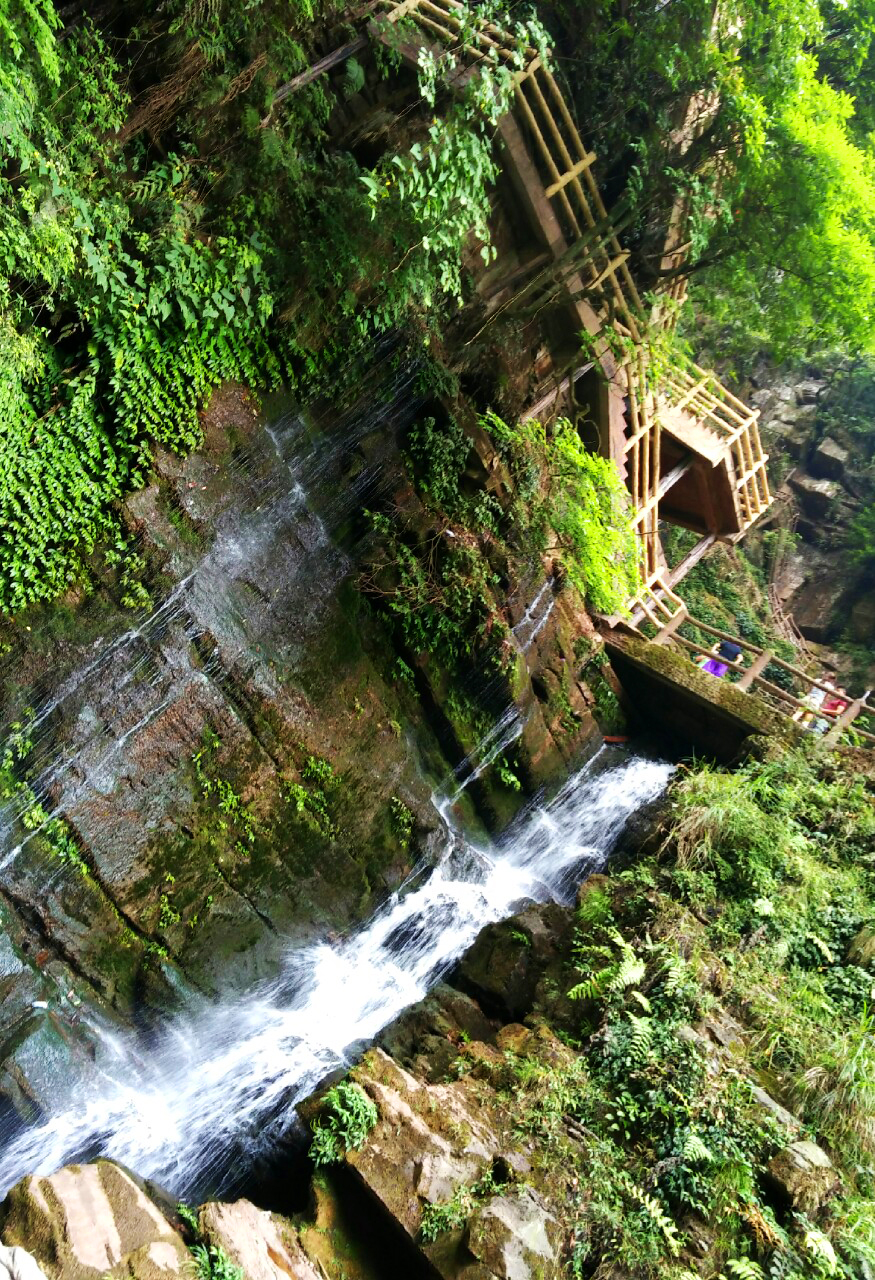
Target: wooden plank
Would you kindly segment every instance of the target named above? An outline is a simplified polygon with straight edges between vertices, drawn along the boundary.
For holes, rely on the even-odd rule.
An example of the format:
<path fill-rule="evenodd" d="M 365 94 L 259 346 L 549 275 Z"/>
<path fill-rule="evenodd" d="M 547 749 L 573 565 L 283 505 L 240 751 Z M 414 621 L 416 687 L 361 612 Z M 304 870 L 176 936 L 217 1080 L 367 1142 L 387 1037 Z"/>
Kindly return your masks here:
<path fill-rule="evenodd" d="M 552 112 L 545 99 L 537 77 L 532 78 L 532 87 L 554 140 L 566 165 L 573 167 L 573 158 L 557 126 Z M 579 157 L 583 157 L 587 154 L 564 100 L 551 74 L 544 71 L 544 79 L 552 89 L 570 137 Z M 588 226 L 593 227 L 597 222 L 578 177 L 571 179 L 571 185 Z M 634 331 L 634 319 L 620 282 L 610 272 L 616 301 L 622 313 L 630 320 Z M 611 246 L 617 258 L 623 253 L 615 235 L 611 239 Z M 589 165 L 581 171 L 591 180 Z M 603 216 L 607 221 L 607 211 Z M 598 280 L 605 278 L 603 273 Z"/>
<path fill-rule="evenodd" d="M 704 387 L 707 383 L 707 377 L 694 384 L 675 404 L 675 407 L 681 409 L 691 402 Z"/>
<path fill-rule="evenodd" d="M 662 499 L 670 490 L 679 481 L 692 469 L 694 461 L 691 457 L 682 461 L 669 471 L 660 476 L 657 494 L 658 498 Z"/>
<path fill-rule="evenodd" d="M 706 534 L 704 538 L 699 539 L 695 546 L 691 548 L 679 563 L 669 573 L 668 579 L 670 586 L 674 586 L 681 582 L 687 574 L 714 545 L 716 538 L 716 534 Z"/>
<path fill-rule="evenodd" d="M 557 166 L 541 132 L 531 107 L 526 98 L 521 83 L 514 86 L 515 97 L 538 144 L 543 158 L 554 181 L 558 181 L 561 175 Z M 581 231 L 564 188 L 559 193 L 564 207 L 575 235 L 580 237 Z"/>
<path fill-rule="evenodd" d="M 575 164 L 574 167 L 562 176 L 559 181 L 546 188 L 546 194 L 548 198 L 553 198 L 558 192 L 575 178 L 586 168 L 595 162 L 596 158 L 595 153 L 590 152 Z"/>
<path fill-rule="evenodd" d="M 368 47 L 370 42 L 369 37 L 363 35 L 331 52 L 278 88 L 272 99 L 267 117 L 261 123 L 263 127 L 269 122 L 270 114 L 275 106 L 300 89 L 311 83 L 321 75 Z"/>
<path fill-rule="evenodd" d="M 512 181 L 533 225 L 539 230 L 542 240 L 556 260 L 568 251 L 568 245 L 553 207 L 545 197 L 543 187 L 517 120 L 509 113 L 499 122 L 498 132 L 507 153 Z"/>
<path fill-rule="evenodd" d="M 630 255 L 630 251 L 624 251 L 609 261 L 595 277 L 592 281 L 589 287 L 593 289 L 601 285 L 608 276 L 614 277 L 614 274 L 617 268 L 627 261 Z M 617 284 L 616 279 L 613 283 Z"/>

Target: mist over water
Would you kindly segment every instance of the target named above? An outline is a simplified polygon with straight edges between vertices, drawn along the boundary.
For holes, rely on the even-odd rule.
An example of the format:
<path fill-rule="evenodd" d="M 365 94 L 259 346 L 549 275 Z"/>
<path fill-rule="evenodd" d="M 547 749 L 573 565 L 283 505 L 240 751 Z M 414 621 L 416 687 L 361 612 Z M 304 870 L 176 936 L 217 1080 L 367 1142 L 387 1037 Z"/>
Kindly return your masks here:
<path fill-rule="evenodd" d="M 320 943 L 288 952 L 276 977 L 243 996 L 171 1016 L 156 1041 L 141 1049 L 132 1034 L 105 1034 L 92 1078 L 84 1092 L 59 1100 L 55 1112 L 5 1144 L 0 1161 L 0 1194 L 26 1174 L 48 1173 L 73 1160 L 100 1155 L 117 1160 L 182 1197 L 194 1198 L 223 1184 L 232 1164 L 244 1165 L 270 1153 L 293 1120 L 294 1106 L 332 1070 L 343 1066 L 390 1021 L 425 994 L 450 969 L 485 924 L 504 918 L 525 900 L 567 899 L 585 874 L 602 866 L 631 814 L 663 792 L 673 767 L 665 762 L 633 756 L 617 763 L 617 754 L 604 751 L 568 780 L 553 800 L 522 815 L 498 845 L 476 846 L 449 832 L 444 856 L 438 865 L 393 895 L 369 922 L 335 944 Z"/>

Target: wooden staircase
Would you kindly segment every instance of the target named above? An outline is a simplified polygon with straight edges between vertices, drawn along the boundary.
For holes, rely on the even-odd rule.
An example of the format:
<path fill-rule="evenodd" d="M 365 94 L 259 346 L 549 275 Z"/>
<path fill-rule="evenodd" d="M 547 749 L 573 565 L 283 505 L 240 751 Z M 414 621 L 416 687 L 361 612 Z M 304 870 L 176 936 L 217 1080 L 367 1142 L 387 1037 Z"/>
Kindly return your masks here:
<path fill-rule="evenodd" d="M 654 306 L 648 317 L 628 266 L 629 253 L 621 245 L 593 175 L 594 153 L 587 150 L 556 80 L 535 49 L 520 49 L 515 36 L 495 24 L 477 18 L 458 0 L 383 0 L 386 20 L 395 27 L 401 21 L 416 47 L 426 44 L 441 52 L 449 46 L 470 75 L 481 65 L 501 66 L 511 72 L 514 106 L 498 125 L 506 164 L 534 230 L 559 270 L 566 304 L 590 339 L 594 356 L 609 387 L 606 429 L 607 449 L 628 486 L 632 524 L 640 544 L 640 588 L 627 607 L 633 623 L 646 619 L 661 626 L 683 607 L 670 579 L 659 537 L 663 445 L 671 439 L 716 472 L 733 497 L 726 527 L 711 531 L 710 536 L 735 541 L 772 502 L 755 411 L 726 389 L 713 374 L 680 359 L 655 376 L 647 337 L 675 322 L 677 307 Z M 683 289 L 677 284 L 668 291 L 677 303 L 682 299 Z M 685 246 L 672 246 L 674 260 Z"/>

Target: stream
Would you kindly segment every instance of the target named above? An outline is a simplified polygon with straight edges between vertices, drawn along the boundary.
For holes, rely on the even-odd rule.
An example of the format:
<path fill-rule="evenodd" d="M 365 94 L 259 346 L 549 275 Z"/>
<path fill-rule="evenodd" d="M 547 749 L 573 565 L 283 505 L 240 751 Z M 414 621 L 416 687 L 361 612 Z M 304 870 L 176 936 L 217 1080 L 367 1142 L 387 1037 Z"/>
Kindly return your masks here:
<path fill-rule="evenodd" d="M 523 813 L 498 844 L 475 845 L 448 829 L 446 849 L 437 866 L 412 878 L 364 925 L 333 945 L 325 942 L 288 951 L 277 976 L 244 995 L 171 1017 L 156 1042 L 145 1052 L 128 1033 L 104 1033 L 103 1051 L 85 1093 L 61 1101 L 43 1121 L 7 1141 L 0 1159 L 0 1193 L 27 1174 L 49 1173 L 72 1161 L 101 1155 L 118 1161 L 180 1196 L 192 1198 L 223 1183 L 233 1165 L 243 1166 L 269 1154 L 294 1120 L 294 1106 L 330 1072 L 348 1064 L 386 1025 L 445 975 L 486 924 L 504 918 L 525 900 L 568 899 L 582 877 L 603 865 L 630 815 L 663 792 L 673 768 L 665 762 L 605 749 L 566 782 L 552 801 Z"/>

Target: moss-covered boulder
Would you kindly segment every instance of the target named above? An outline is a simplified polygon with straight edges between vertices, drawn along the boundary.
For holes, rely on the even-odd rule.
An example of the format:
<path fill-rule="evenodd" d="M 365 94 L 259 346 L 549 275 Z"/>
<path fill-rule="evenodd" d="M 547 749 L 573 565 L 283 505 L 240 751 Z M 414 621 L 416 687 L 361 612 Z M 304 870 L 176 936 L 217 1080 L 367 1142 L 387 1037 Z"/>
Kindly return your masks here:
<path fill-rule="evenodd" d="M 800 1140 L 792 1143 L 773 1158 L 768 1167 L 769 1179 L 781 1200 L 795 1211 L 804 1214 L 813 1219 L 818 1216 L 828 1201 L 842 1190 L 842 1182 L 830 1159 L 820 1146 L 810 1141 Z"/>
<path fill-rule="evenodd" d="M 92 1164 L 67 1166 L 50 1177 L 27 1177 L 15 1186 L 0 1206 L 0 1234 L 6 1245 L 27 1248 L 43 1269 L 49 1280 L 100 1280 L 104 1277 L 128 1277 L 132 1280 L 172 1280 L 190 1275 L 191 1257 L 181 1237 L 133 1178 L 116 1164 L 102 1160 Z"/>
<path fill-rule="evenodd" d="M 553 902 L 529 908 L 508 920 L 486 926 L 462 960 L 455 980 L 489 1012 L 511 1022 L 519 1022 L 532 1011 L 540 983 L 547 969 L 559 961 L 572 924 L 572 913 Z"/>

